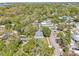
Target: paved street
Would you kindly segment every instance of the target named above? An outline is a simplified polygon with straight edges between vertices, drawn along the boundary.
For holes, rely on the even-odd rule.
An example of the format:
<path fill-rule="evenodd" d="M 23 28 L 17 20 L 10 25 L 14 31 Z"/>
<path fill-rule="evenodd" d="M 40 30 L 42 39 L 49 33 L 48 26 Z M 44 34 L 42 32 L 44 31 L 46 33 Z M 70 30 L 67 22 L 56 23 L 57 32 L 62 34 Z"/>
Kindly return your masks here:
<path fill-rule="evenodd" d="M 51 33 L 50 40 L 50 42 L 53 48 L 54 47 L 55 48 L 55 52 L 54 52 L 56 56 L 60 56 L 61 55 L 60 52 L 60 48 L 58 44 L 56 42 L 56 34 L 53 30 Z"/>

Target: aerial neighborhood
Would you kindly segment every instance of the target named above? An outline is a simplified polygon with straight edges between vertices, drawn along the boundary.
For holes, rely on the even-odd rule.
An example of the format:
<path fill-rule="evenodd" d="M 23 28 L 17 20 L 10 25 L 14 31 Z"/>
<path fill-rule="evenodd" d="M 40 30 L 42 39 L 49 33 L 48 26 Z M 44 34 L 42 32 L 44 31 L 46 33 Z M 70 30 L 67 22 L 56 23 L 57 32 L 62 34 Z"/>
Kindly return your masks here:
<path fill-rule="evenodd" d="M 79 54 L 79 4 L 77 3 L 2 3 L 0 6 L 0 56 L 78 56 Z"/>

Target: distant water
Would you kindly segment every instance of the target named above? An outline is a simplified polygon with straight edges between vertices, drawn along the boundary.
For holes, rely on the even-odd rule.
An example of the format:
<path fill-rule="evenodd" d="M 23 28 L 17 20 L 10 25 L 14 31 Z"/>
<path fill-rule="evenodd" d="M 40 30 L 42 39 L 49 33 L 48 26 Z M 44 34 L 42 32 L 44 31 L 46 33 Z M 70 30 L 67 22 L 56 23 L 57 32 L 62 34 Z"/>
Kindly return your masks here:
<path fill-rule="evenodd" d="M 0 7 L 2 7 L 7 6 L 12 4 L 9 3 L 0 3 Z"/>

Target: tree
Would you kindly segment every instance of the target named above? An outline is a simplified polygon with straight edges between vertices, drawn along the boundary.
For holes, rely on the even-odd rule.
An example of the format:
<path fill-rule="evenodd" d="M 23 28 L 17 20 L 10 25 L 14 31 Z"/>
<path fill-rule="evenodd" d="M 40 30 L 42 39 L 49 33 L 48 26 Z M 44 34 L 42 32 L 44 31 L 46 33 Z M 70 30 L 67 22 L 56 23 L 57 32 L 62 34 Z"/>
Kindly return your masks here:
<path fill-rule="evenodd" d="M 62 44 L 67 47 L 71 42 L 71 34 L 70 29 L 66 30 L 65 32 L 63 31 L 64 32 L 59 32 L 57 36 L 61 38 L 59 40 L 60 44 Z"/>
<path fill-rule="evenodd" d="M 46 37 L 50 37 L 51 31 L 48 27 L 42 27 L 43 35 Z"/>
<path fill-rule="evenodd" d="M 62 39 L 64 38 L 64 33 L 62 32 L 60 32 L 56 35 Z"/>
<path fill-rule="evenodd" d="M 12 29 L 11 24 L 7 23 L 5 27 L 7 28 L 5 29 L 11 29 L 11 27 Z"/>
<path fill-rule="evenodd" d="M 23 46 L 23 51 L 24 51 L 26 56 L 32 56 L 33 55 L 32 51 L 35 46 L 36 46 L 35 41 L 34 39 L 31 39 L 28 43 Z"/>
<path fill-rule="evenodd" d="M 16 21 L 15 28 L 13 28 L 19 32 L 21 32 L 21 28 L 23 27 L 22 24 L 21 25 L 18 21 L 17 23 Z"/>
<path fill-rule="evenodd" d="M 20 40 L 12 40 L 14 41 L 10 41 L 9 45 L 8 43 L 8 48 L 14 52 L 16 52 L 20 44 Z"/>
<path fill-rule="evenodd" d="M 17 52 L 20 44 L 20 41 L 17 40 L 13 41 L 15 40 L 11 41 L 7 41 L 10 43 L 8 43 L 5 41 L 6 42 L 0 41 L 0 46 L 1 44 L 0 49 L 0 55 L 5 56 L 13 56 L 13 54 Z M 7 44 L 4 44 L 5 43 Z"/>
<path fill-rule="evenodd" d="M 2 53 L 1 51 L 2 55 L 7 56 L 13 56 L 18 50 L 20 45 L 20 41 L 18 40 L 11 40 L 13 41 L 9 41 L 9 43 L 7 43 L 5 47 L 2 51 Z"/>
<path fill-rule="evenodd" d="M 25 31 L 27 36 L 34 36 L 36 31 L 37 31 L 37 27 L 32 25 L 27 25 L 29 26 L 26 26 L 25 30 L 23 31 Z"/>
<path fill-rule="evenodd" d="M 63 55 L 66 56 L 69 54 L 69 48 L 67 47 L 66 46 L 63 50 Z"/>
<path fill-rule="evenodd" d="M 0 50 L 1 52 L 4 47 L 5 49 L 5 42 L 1 40 L 0 41 Z"/>
<path fill-rule="evenodd" d="M 52 56 L 54 52 L 54 48 L 47 48 L 49 47 L 45 48 L 43 52 L 44 52 L 44 56 Z"/>
<path fill-rule="evenodd" d="M 66 26 L 65 23 L 59 23 L 58 26 L 58 30 L 63 31 L 64 30 Z"/>
<path fill-rule="evenodd" d="M 70 29 L 68 29 L 65 34 L 67 35 L 65 35 L 66 45 L 69 45 L 71 42 L 71 33 Z"/>

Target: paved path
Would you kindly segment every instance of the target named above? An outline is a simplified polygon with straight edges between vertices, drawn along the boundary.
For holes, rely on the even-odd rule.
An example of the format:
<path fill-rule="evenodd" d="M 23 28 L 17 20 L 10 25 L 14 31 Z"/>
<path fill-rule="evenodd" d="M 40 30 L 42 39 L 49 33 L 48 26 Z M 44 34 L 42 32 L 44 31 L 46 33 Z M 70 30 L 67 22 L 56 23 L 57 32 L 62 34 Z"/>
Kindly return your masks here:
<path fill-rule="evenodd" d="M 55 48 L 55 52 L 54 52 L 56 56 L 60 56 L 61 54 L 60 55 L 61 51 L 60 53 L 60 48 L 58 44 L 56 42 L 56 37 L 57 39 L 56 35 L 57 36 L 55 32 L 53 31 L 52 30 L 50 38 L 50 42 L 53 48 L 54 47 Z"/>

